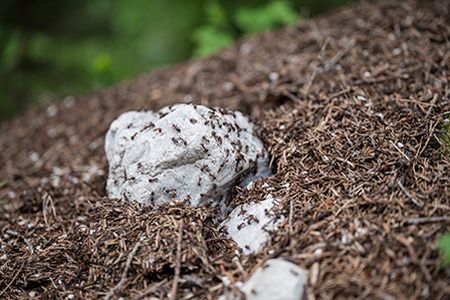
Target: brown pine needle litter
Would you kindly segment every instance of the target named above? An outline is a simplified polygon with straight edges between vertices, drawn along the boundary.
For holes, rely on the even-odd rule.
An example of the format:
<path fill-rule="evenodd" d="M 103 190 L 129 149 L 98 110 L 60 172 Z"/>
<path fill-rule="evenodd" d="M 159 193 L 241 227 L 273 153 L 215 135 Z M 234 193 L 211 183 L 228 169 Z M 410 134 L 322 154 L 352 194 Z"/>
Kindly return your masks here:
<path fill-rule="evenodd" d="M 305 299 L 450 299 L 449 271 L 440 269 L 436 239 L 450 228 L 450 159 L 442 144 L 443 119 L 450 113 L 450 1 L 372 1 L 338 10 L 295 26 L 241 40 L 234 46 L 211 57 L 144 75 L 134 80 L 88 96 L 71 97 L 25 113 L 0 125 L 0 180 L 9 180 L 0 190 L 0 231 L 0 299 L 119 299 L 171 298 L 176 299 L 215 299 L 229 288 L 224 284 L 247 280 L 255 268 L 269 258 L 282 257 L 309 270 Z M 216 211 L 176 203 L 153 210 L 106 198 L 105 187 L 107 164 L 103 148 L 104 136 L 110 122 L 124 111 L 156 108 L 183 101 L 238 109 L 250 115 L 261 128 L 261 136 L 272 157 L 273 176 L 256 183 L 251 190 L 237 189 L 230 206 L 263 199 L 270 193 L 280 200 L 285 221 L 262 252 L 235 259 L 235 244 L 222 235 L 214 220 Z"/>

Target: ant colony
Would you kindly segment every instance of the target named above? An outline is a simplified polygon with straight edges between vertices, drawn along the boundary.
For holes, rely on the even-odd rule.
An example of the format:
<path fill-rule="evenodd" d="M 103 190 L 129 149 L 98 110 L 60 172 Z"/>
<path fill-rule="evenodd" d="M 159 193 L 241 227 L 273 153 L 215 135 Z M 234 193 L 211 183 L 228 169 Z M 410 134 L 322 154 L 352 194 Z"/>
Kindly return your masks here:
<path fill-rule="evenodd" d="M 107 183 L 107 190 L 109 198 L 119 198 L 138 202 L 144 205 L 156 206 L 171 200 L 187 201 L 194 206 L 208 205 L 214 207 L 225 208 L 231 189 L 235 184 L 246 185 L 253 180 L 270 175 L 268 155 L 261 140 L 254 134 L 255 127 L 243 114 L 223 109 L 208 108 L 200 105 L 180 104 L 170 107 L 165 107 L 156 113 L 151 111 L 143 112 L 133 111 L 124 113 L 112 123 L 106 135 L 105 148 L 109 166 L 109 173 Z"/>

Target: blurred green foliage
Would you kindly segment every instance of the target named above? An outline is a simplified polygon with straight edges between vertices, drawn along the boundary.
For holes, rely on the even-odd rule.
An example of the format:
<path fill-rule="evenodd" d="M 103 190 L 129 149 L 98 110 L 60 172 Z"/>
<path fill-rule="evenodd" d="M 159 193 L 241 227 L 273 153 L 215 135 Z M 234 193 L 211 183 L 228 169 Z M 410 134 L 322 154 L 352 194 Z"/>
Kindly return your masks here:
<path fill-rule="evenodd" d="M 71 94 L 89 92 L 132 77 L 155 68 L 180 62 L 195 56 L 208 55 L 229 45 L 242 36 L 298 22 L 300 14 L 306 17 L 355 0 L 250 0 L 246 1 L 230 0 L 94 0 L 1 0 L 0 5 L 0 120 L 9 117 L 30 104 L 39 103 Z"/>
<path fill-rule="evenodd" d="M 268 30 L 279 27 L 283 25 L 296 23 L 300 20 L 297 12 L 295 12 L 287 1 L 272 1 L 259 7 L 251 8 L 243 7 L 238 10 L 237 11 L 234 19 L 238 27 L 246 34 L 254 34 L 264 30 Z"/>
<path fill-rule="evenodd" d="M 217 0 L 211 0 L 206 2 L 204 8 L 205 22 L 193 31 L 192 36 L 192 40 L 194 45 L 193 56 L 206 56 L 231 44 L 242 35 L 255 34 L 262 31 L 276 28 L 284 25 L 296 23 L 300 21 L 299 14 L 294 9 L 289 1 L 273 0 L 255 7 L 241 5 L 230 14 L 226 10 Z"/>

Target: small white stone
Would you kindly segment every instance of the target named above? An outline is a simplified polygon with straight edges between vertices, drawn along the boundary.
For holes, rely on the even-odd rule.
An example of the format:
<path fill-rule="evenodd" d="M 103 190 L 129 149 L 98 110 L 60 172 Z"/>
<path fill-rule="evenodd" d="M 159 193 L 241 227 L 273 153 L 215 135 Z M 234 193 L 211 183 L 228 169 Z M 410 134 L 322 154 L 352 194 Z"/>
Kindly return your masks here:
<path fill-rule="evenodd" d="M 360 18 L 356 20 L 356 22 L 357 26 L 362 28 L 363 27 L 364 27 L 366 23 L 362 18 L 361 20 Z"/>
<path fill-rule="evenodd" d="M 253 49 L 253 45 L 249 42 L 244 42 L 246 43 L 243 43 L 240 47 L 239 51 L 243 54 L 246 55 L 244 54 L 249 54 Z"/>
<path fill-rule="evenodd" d="M 345 234 L 344 233 L 341 237 L 341 242 L 343 245 L 347 245 L 349 242 L 349 237 Z"/>
<path fill-rule="evenodd" d="M 229 92 L 233 90 L 235 86 L 234 85 L 232 82 L 226 82 L 222 85 L 222 89 L 227 92 Z"/>
<path fill-rule="evenodd" d="M 237 244 L 244 254 L 248 254 L 256 252 L 262 249 L 270 236 L 269 232 L 277 229 L 278 225 L 285 219 L 282 215 L 277 218 L 272 210 L 277 201 L 269 195 L 265 200 L 258 203 L 253 203 L 240 205 L 233 210 L 230 215 L 229 218 L 222 223 L 228 234 Z"/>
<path fill-rule="evenodd" d="M 224 285 L 224 286 L 228 286 L 231 285 L 231 281 L 228 277 L 224 276 L 222 278 L 221 276 L 222 282 Z"/>
<path fill-rule="evenodd" d="M 361 227 L 357 227 L 359 228 L 356 228 L 356 231 L 358 234 L 363 236 L 367 234 L 367 229 Z"/>
<path fill-rule="evenodd" d="M 63 104 L 68 108 L 72 108 L 75 104 L 75 98 L 72 96 L 68 96 L 63 99 Z"/>
<path fill-rule="evenodd" d="M 50 128 L 47 132 L 48 137 L 53 138 L 55 138 L 58 134 L 58 132 L 56 128 Z"/>
<path fill-rule="evenodd" d="M 40 157 L 38 153 L 33 151 L 33 153 L 32 151 L 29 155 L 29 159 L 33 162 L 37 162 L 38 161 Z"/>
<path fill-rule="evenodd" d="M 423 298 L 428 298 L 428 297 L 430 293 L 429 285 L 426 285 L 423 289 L 421 293 L 421 296 L 425 297 Z"/>
<path fill-rule="evenodd" d="M 250 300 L 263 300 L 267 299 L 276 300 L 298 300 L 302 298 L 304 291 L 304 287 L 307 281 L 308 273 L 309 272 L 292 263 L 280 258 L 267 260 L 264 264 L 257 268 L 248 281 L 241 287 L 235 284 L 245 295 L 245 299 Z M 239 296 L 232 293 L 227 293 L 218 298 L 228 300 L 240 299 Z"/>
<path fill-rule="evenodd" d="M 51 178 L 51 182 L 52 186 L 56 188 L 60 186 L 62 179 L 61 181 L 61 177 L 53 176 Z"/>
<path fill-rule="evenodd" d="M 362 95 L 358 95 L 357 98 L 358 100 L 362 101 L 366 101 L 367 100 L 366 96 Z"/>
<path fill-rule="evenodd" d="M 90 182 L 95 178 L 99 176 L 103 176 L 105 173 L 99 166 L 95 164 L 92 164 L 86 168 L 87 171 L 82 174 L 82 181 L 90 183 L 88 182 Z"/>
<path fill-rule="evenodd" d="M 57 109 L 56 105 L 51 105 L 46 109 L 46 113 L 47 117 L 51 118 L 56 116 L 58 112 L 58 107 Z"/>
<path fill-rule="evenodd" d="M 54 167 L 53 167 L 52 171 L 54 175 L 59 176 L 63 176 L 67 174 L 68 172 L 68 170 L 64 168 L 61 168 L 56 166 Z"/>
<path fill-rule="evenodd" d="M 274 82 L 278 80 L 279 78 L 279 74 L 275 72 L 271 72 L 269 75 L 269 80 L 272 82 Z"/>

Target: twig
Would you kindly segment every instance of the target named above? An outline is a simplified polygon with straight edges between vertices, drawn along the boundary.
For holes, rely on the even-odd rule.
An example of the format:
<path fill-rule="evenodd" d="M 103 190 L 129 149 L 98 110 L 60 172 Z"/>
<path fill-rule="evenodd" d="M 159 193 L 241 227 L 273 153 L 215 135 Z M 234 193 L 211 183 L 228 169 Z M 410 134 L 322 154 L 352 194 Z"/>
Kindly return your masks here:
<path fill-rule="evenodd" d="M 390 142 L 398 152 L 404 156 L 409 162 L 410 160 L 410 159 L 397 145 L 396 146 L 394 142 L 390 141 Z"/>
<path fill-rule="evenodd" d="M 19 269 L 16 273 L 12 279 L 4 289 L 0 292 L 0 296 L 9 288 L 16 279 L 20 273 L 23 268 L 23 267 L 25 263 L 23 262 Z"/>
<path fill-rule="evenodd" d="M 322 72 L 321 68 L 317 65 L 316 66 L 315 64 L 314 69 L 309 79 L 304 86 L 302 90 L 303 94 L 306 95 L 308 94 L 311 87 L 317 75 L 317 74 Z M 330 39 L 328 38 L 326 38 L 321 47 L 321 49 L 318 55 L 317 54 L 317 58 L 321 63 L 323 60 L 323 58 L 325 50 L 328 45 Z"/>
<path fill-rule="evenodd" d="M 183 220 L 180 220 L 178 236 L 177 245 L 176 261 L 175 272 L 172 288 L 170 294 L 170 299 L 172 300 L 176 300 L 177 298 L 178 283 L 180 275 L 181 263 L 181 247 L 183 231 Z"/>
<path fill-rule="evenodd" d="M 135 245 L 131 252 L 129 254 L 127 258 L 126 264 L 122 274 L 121 279 L 115 287 L 111 288 L 109 292 L 107 294 L 104 299 L 107 300 L 111 299 L 118 290 L 120 290 L 127 280 L 127 274 L 131 264 L 131 262 L 137 251 L 142 241 L 138 241 Z"/>
<path fill-rule="evenodd" d="M 289 221 L 289 232 L 290 236 L 293 236 L 293 217 L 294 203 L 292 199 L 290 201 Z"/>
<path fill-rule="evenodd" d="M 5 232 L 10 235 L 17 237 L 20 237 L 24 242 L 27 246 L 31 254 L 34 254 L 34 248 L 33 246 L 27 238 L 25 238 L 25 236 L 15 231 L 13 231 L 9 229 L 8 228 Z"/>
<path fill-rule="evenodd" d="M 423 202 L 417 199 L 409 193 L 409 192 L 403 185 L 399 180 L 397 183 L 397 184 L 400 188 L 413 203 L 420 208 L 424 207 L 423 206 Z"/>
<path fill-rule="evenodd" d="M 438 98 L 438 94 L 434 94 L 432 101 L 430 102 L 430 106 L 426 113 L 425 117 L 423 118 L 426 120 L 428 119 L 430 115 L 432 110 L 435 105 Z"/>
<path fill-rule="evenodd" d="M 134 300 L 139 300 L 144 298 L 151 293 L 155 292 L 157 289 L 163 285 L 168 282 L 168 279 L 165 279 L 151 286 L 145 290 L 140 294 L 136 297 L 132 299 Z"/>
<path fill-rule="evenodd" d="M 43 197 L 43 213 L 44 221 L 47 226 L 49 226 L 48 220 L 47 217 L 47 212 L 48 208 L 50 208 L 53 215 L 56 219 L 57 216 L 52 197 L 47 193 L 49 192 L 44 192 Z"/>
<path fill-rule="evenodd" d="M 450 217 L 446 216 L 438 216 L 436 217 L 428 217 L 414 218 L 408 219 L 405 221 L 409 224 L 420 224 L 424 223 L 441 222 L 446 222 L 450 221 Z"/>
<path fill-rule="evenodd" d="M 425 143 L 422 147 L 419 144 L 419 149 L 416 155 L 416 159 L 421 155 L 428 145 L 433 135 L 433 133 L 436 127 L 439 123 L 439 120 L 437 120 L 431 127 L 429 131 L 429 134 L 427 139 Z"/>
<path fill-rule="evenodd" d="M 350 49 L 356 44 L 356 40 L 355 38 L 351 38 L 334 56 L 334 57 L 329 60 L 325 62 L 324 66 L 324 70 L 325 72 L 329 71 L 332 67 L 334 67 L 339 60 L 344 56 L 346 52 Z"/>

